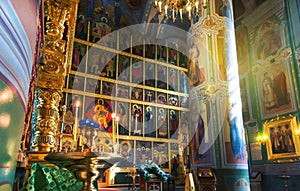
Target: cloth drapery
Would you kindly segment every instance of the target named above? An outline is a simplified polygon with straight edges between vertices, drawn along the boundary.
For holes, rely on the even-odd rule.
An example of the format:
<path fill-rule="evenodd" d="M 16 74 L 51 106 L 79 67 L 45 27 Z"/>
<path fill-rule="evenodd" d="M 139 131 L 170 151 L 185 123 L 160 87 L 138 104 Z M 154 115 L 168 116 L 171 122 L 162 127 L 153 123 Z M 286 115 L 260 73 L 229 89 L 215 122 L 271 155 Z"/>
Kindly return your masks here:
<path fill-rule="evenodd" d="M 59 169 L 52 167 L 46 166 L 40 163 L 34 163 L 31 168 L 31 170 L 28 178 L 24 186 L 24 187 L 23 191 L 75 191 L 80 190 L 83 185 L 81 181 L 77 180 L 72 172 L 68 170 L 64 169 Z"/>

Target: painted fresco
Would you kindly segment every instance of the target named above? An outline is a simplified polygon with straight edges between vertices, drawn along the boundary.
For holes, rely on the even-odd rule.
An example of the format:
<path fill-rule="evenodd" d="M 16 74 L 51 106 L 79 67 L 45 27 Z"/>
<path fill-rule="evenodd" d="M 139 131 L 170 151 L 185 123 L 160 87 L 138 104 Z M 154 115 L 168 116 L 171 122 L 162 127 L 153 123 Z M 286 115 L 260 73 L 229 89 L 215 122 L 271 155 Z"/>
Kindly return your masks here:
<path fill-rule="evenodd" d="M 248 44 L 247 35 L 248 33 L 246 28 L 244 27 L 237 27 L 235 31 L 236 41 L 237 56 L 238 60 L 239 75 L 242 75 L 246 73 L 249 69 L 249 65 Z"/>
<path fill-rule="evenodd" d="M 276 64 L 265 67 L 257 72 L 256 75 L 257 86 L 259 93 L 259 98 L 261 109 L 261 115 L 265 118 L 276 115 L 282 113 L 291 112 L 294 108 L 294 95 L 292 87 L 292 83 L 290 75 L 290 70 L 288 65 L 288 61 L 280 64 Z"/>
<path fill-rule="evenodd" d="M 245 78 L 240 80 L 240 88 L 242 104 L 243 121 L 245 122 L 249 121 L 251 117 L 250 110 L 250 104 L 249 95 L 248 97 L 249 91 L 248 93 L 249 88 L 247 78 Z"/>

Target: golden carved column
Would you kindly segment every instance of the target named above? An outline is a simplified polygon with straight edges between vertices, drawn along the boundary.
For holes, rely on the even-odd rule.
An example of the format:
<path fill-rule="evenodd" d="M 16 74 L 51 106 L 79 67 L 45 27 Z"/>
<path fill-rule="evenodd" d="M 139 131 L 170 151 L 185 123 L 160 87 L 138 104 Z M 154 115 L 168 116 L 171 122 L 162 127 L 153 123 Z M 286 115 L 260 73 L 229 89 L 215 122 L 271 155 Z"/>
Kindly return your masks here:
<path fill-rule="evenodd" d="M 59 109 L 58 109 L 62 94 L 62 89 L 65 83 L 65 77 L 68 72 L 70 64 L 73 46 L 75 27 L 75 23 L 77 15 L 77 8 L 79 0 L 44 0 L 44 37 L 41 52 L 42 63 L 39 66 L 37 78 L 37 85 L 35 94 L 35 98 L 39 103 L 34 107 L 36 115 L 36 122 L 34 125 L 34 137 L 31 143 L 32 148 L 36 151 L 40 151 L 49 152 L 55 145 L 55 138 L 59 122 Z"/>

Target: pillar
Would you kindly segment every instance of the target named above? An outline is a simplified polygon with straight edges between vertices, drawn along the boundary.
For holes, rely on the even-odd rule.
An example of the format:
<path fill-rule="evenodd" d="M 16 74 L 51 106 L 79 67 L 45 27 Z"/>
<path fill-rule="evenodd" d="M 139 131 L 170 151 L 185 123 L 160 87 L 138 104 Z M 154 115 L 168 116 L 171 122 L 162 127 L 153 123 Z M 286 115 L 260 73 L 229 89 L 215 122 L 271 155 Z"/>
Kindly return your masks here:
<path fill-rule="evenodd" d="M 62 95 L 62 89 L 65 83 L 65 77 L 69 70 L 73 46 L 75 28 L 75 24 L 77 13 L 77 7 L 79 0 L 44 0 L 44 27 L 43 44 L 40 53 L 41 60 L 39 64 L 37 78 L 37 84 L 35 94 L 35 99 L 37 104 L 35 104 L 34 112 L 36 117 L 35 122 L 33 125 L 34 133 L 31 143 L 31 147 L 36 151 L 48 152 L 55 147 L 55 140 L 59 122 L 59 105 Z"/>
<path fill-rule="evenodd" d="M 244 130 L 242 114 L 242 108 L 239 84 L 239 79 L 235 37 L 233 10 L 233 5 L 231 0 L 210 0 L 205 11 L 202 12 L 197 22 L 192 25 L 190 31 L 191 37 L 189 41 L 191 48 L 197 47 L 199 54 L 195 61 L 190 63 L 190 78 L 193 84 L 193 90 L 197 96 L 191 99 L 198 99 L 200 110 L 205 125 L 204 130 L 207 134 L 203 139 L 197 148 L 191 148 L 192 153 L 192 161 L 195 161 L 192 168 L 197 168 L 203 166 L 212 166 L 215 170 L 217 177 L 217 190 L 250 190 L 250 184 L 248 172 L 248 166 L 246 138 Z M 205 160 L 203 156 L 211 159 L 215 158 L 216 162 Z M 199 70 L 198 79 L 195 72 Z"/>

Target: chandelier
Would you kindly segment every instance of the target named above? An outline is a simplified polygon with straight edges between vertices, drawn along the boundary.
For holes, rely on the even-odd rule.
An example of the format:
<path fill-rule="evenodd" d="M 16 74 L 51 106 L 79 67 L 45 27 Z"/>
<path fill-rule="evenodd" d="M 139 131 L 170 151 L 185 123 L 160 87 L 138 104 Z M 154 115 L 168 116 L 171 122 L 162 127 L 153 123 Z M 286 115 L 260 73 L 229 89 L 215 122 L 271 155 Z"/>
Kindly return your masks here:
<path fill-rule="evenodd" d="M 189 19 L 191 20 L 193 15 L 194 16 L 198 16 L 200 12 L 201 11 L 206 9 L 207 0 L 155 0 L 154 2 L 154 6 L 160 14 L 164 14 L 165 17 L 171 19 L 175 22 L 177 17 L 178 18 L 183 19 L 183 14 L 187 14 Z"/>

